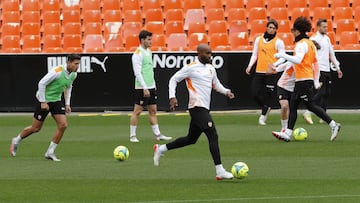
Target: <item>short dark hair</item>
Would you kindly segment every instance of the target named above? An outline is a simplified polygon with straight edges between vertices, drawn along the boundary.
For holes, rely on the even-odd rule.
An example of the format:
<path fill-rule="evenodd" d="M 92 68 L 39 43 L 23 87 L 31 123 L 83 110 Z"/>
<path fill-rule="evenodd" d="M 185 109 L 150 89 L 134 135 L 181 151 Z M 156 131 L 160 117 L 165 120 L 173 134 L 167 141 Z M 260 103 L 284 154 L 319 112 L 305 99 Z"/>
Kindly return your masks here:
<path fill-rule="evenodd" d="M 67 61 L 71 62 L 75 60 L 81 60 L 81 56 L 78 54 L 73 53 L 68 55 L 67 56 Z"/>
<path fill-rule="evenodd" d="M 296 17 L 295 23 L 294 21 L 293 28 L 294 30 L 298 30 L 301 34 L 302 33 L 310 32 L 312 28 L 312 26 L 311 22 L 307 17 L 301 16 L 297 18 Z"/>
<path fill-rule="evenodd" d="M 270 24 L 273 24 L 276 28 L 277 30 L 278 28 L 278 23 L 275 19 L 271 19 L 267 22 L 267 26 L 266 24 L 267 28 Z"/>
<path fill-rule="evenodd" d="M 140 30 L 139 37 L 140 42 L 141 40 L 142 39 L 146 39 L 149 35 L 151 38 L 152 34 L 152 33 L 146 30 L 142 30 L 141 32 Z"/>
<path fill-rule="evenodd" d="M 323 23 L 327 23 L 327 19 L 322 19 L 320 18 L 317 22 L 317 26 L 320 26 L 322 22 Z"/>

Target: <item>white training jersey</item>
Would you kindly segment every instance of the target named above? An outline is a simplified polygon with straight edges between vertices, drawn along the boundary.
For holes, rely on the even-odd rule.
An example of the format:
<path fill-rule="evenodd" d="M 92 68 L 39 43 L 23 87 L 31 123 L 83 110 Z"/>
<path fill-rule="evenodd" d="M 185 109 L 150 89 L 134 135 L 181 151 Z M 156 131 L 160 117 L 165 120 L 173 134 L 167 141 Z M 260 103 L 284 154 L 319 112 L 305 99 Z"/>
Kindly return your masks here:
<path fill-rule="evenodd" d="M 177 72 L 170 78 L 169 85 L 169 98 L 176 98 L 176 91 L 177 83 L 185 79 L 187 88 L 189 93 L 189 99 L 188 108 L 190 109 L 196 107 L 203 107 L 210 110 L 210 104 L 212 88 L 225 95 L 230 90 L 224 87 L 220 82 L 217 76 L 215 68 L 210 64 L 203 64 L 196 60 L 196 61 L 185 66 Z"/>
<path fill-rule="evenodd" d="M 276 71 L 279 72 L 283 71 L 283 72 L 276 85 L 288 91 L 292 92 L 294 91 L 295 83 L 295 73 L 293 65 L 294 64 L 290 62 L 286 62 L 286 63 L 279 65 Z"/>
<path fill-rule="evenodd" d="M 321 47 L 321 48 L 317 50 L 318 62 L 319 67 L 320 71 L 330 72 L 330 61 L 333 63 L 337 70 L 341 69 L 339 68 L 340 64 L 338 60 L 336 59 L 334 50 L 333 49 L 330 39 L 326 34 L 322 34 L 318 31 L 310 37 L 310 40 L 315 40 Z"/>

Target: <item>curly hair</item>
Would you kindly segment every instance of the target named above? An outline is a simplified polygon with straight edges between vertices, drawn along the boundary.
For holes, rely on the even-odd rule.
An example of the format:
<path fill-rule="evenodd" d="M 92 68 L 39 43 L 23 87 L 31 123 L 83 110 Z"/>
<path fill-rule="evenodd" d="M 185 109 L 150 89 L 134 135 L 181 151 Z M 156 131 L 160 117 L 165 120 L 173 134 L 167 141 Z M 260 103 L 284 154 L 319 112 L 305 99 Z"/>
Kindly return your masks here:
<path fill-rule="evenodd" d="M 301 33 L 303 33 L 310 32 L 312 28 L 312 24 L 310 20 L 307 18 L 303 16 L 299 16 L 301 17 L 298 17 L 295 21 L 293 25 L 293 29 L 297 30 Z"/>

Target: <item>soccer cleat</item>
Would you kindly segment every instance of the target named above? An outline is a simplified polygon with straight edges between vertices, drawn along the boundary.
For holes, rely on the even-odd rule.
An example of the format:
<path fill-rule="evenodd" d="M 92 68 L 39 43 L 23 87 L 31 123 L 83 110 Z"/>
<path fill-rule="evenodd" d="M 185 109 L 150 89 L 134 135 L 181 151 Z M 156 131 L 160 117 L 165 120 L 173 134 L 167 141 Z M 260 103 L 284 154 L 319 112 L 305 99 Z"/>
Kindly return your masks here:
<path fill-rule="evenodd" d="M 233 179 L 234 175 L 233 177 L 233 174 L 224 170 L 222 171 L 216 175 L 216 180 L 231 179 Z"/>
<path fill-rule="evenodd" d="M 310 112 L 306 111 L 303 113 L 303 117 L 308 124 L 312 125 L 313 123 L 312 117 Z"/>
<path fill-rule="evenodd" d="M 284 142 L 289 142 L 291 139 L 289 135 L 288 135 L 284 132 L 277 132 L 273 131 L 272 134 L 272 135 L 278 139 L 279 140 L 286 141 Z"/>
<path fill-rule="evenodd" d="M 340 123 L 336 123 L 334 127 L 331 127 L 331 136 L 330 140 L 333 141 L 336 139 L 341 127 Z"/>
<path fill-rule="evenodd" d="M 154 156 L 153 158 L 154 164 L 155 166 L 159 166 L 159 162 L 160 158 L 163 154 L 161 153 L 159 149 L 160 145 L 158 144 L 154 144 L 153 148 L 154 152 Z"/>
<path fill-rule="evenodd" d="M 130 142 L 134 142 L 135 143 L 139 142 L 139 141 L 136 136 L 130 136 Z"/>
<path fill-rule="evenodd" d="M 55 154 L 51 154 L 45 153 L 45 159 L 51 160 L 55 162 L 60 162 L 61 160 L 57 158 Z"/>
<path fill-rule="evenodd" d="M 10 148 L 10 155 L 14 157 L 16 156 L 17 149 L 18 147 L 18 143 L 15 142 L 15 138 L 12 138 Z"/>
<path fill-rule="evenodd" d="M 156 141 L 165 140 L 171 140 L 172 138 L 173 137 L 169 137 L 162 134 L 158 135 L 156 135 L 155 138 Z"/>

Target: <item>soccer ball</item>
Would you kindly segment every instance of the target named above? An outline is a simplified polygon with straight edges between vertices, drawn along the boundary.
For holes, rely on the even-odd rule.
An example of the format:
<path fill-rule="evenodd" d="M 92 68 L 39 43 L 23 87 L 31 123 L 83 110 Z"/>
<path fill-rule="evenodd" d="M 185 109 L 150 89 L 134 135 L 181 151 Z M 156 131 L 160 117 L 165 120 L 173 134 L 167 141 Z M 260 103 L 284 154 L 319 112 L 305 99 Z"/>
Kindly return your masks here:
<path fill-rule="evenodd" d="M 293 136 L 295 140 L 300 141 L 302 141 L 307 139 L 308 135 L 307 131 L 303 128 L 299 127 L 301 128 L 296 128 L 293 132 Z"/>
<path fill-rule="evenodd" d="M 113 155 L 116 160 L 123 161 L 127 160 L 129 156 L 129 151 L 127 147 L 125 146 L 119 145 L 121 146 L 118 146 L 114 149 L 113 154 Z"/>
<path fill-rule="evenodd" d="M 240 179 L 244 178 L 249 175 L 248 174 L 249 168 L 246 163 L 242 162 L 237 162 L 232 166 L 231 171 L 234 177 Z"/>

